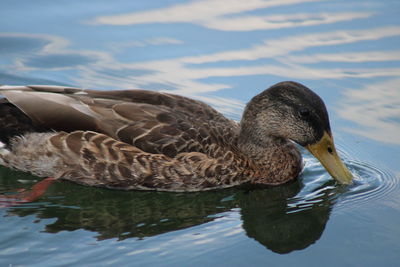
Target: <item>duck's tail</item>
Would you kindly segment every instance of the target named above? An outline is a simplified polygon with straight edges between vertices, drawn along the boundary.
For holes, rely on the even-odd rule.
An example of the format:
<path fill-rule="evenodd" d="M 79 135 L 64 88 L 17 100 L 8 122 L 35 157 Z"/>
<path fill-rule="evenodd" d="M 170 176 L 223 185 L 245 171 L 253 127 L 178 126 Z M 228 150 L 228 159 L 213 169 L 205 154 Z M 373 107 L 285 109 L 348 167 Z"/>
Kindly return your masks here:
<path fill-rule="evenodd" d="M 8 102 L 7 98 L 2 98 L 0 101 L 0 149 L 5 149 L 9 146 L 10 142 L 15 136 L 19 136 L 24 134 L 28 132 L 39 132 L 42 130 L 33 124 L 32 120 L 19 109 L 14 105 Z"/>

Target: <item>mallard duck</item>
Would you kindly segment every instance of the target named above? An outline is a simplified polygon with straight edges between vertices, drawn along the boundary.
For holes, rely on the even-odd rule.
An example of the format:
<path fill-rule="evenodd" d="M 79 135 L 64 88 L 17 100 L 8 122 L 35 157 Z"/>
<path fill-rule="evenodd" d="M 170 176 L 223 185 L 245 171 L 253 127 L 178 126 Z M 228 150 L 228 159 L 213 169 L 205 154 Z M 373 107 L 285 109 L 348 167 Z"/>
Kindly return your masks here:
<path fill-rule="evenodd" d="M 352 176 L 339 157 L 335 149 L 326 108 L 321 98 L 305 86 L 295 82 L 281 82 L 255 96 L 246 106 L 240 123 L 230 120 L 205 103 L 185 97 L 161 92 L 138 90 L 104 91 L 55 86 L 0 86 L 0 94 L 4 96 L 0 101 L 0 139 L 2 146 L 0 154 L 0 164 L 39 176 L 72 181 L 84 185 L 127 190 L 151 190 L 181 192 L 186 191 L 199 191 L 231 187 L 243 184 L 262 185 L 279 185 L 297 178 L 302 170 L 302 157 L 294 142 L 307 148 L 323 165 L 333 178 L 344 184 L 351 184 Z"/>

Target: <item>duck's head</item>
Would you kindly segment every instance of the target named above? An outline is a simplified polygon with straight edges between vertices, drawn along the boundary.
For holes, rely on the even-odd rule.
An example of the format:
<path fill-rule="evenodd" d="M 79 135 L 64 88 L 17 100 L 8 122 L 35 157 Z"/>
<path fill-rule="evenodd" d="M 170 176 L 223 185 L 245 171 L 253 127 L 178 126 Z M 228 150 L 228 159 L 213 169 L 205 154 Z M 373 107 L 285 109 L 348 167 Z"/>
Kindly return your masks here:
<path fill-rule="evenodd" d="M 241 137 L 245 136 L 249 141 L 261 146 L 270 142 L 271 138 L 284 139 L 289 139 L 306 148 L 319 160 L 332 177 L 341 183 L 348 184 L 352 182 L 352 175 L 340 159 L 335 148 L 333 139 L 330 127 L 328 114 L 324 103 L 319 96 L 306 87 L 298 83 L 292 82 L 281 82 L 273 86 L 254 97 L 246 107 L 241 123 L 242 132 Z"/>

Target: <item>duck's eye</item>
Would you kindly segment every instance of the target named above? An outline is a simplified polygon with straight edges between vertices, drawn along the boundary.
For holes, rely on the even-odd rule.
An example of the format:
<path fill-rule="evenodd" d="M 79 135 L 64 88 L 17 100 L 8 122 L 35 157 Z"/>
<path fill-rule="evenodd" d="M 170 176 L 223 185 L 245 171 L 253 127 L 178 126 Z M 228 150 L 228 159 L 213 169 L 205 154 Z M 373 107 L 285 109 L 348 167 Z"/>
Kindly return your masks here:
<path fill-rule="evenodd" d="M 303 117 L 307 117 L 311 114 L 310 113 L 309 109 L 305 108 L 300 108 L 299 113 L 300 116 Z"/>

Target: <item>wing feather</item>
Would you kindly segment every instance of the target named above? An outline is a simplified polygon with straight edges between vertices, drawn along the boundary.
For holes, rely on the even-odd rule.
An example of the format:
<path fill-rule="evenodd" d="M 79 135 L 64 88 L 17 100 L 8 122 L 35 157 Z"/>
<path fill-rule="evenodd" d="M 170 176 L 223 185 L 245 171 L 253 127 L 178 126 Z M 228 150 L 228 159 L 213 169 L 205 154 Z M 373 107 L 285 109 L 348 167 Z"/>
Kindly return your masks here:
<path fill-rule="evenodd" d="M 238 124 L 226 118 L 205 103 L 184 97 L 170 94 L 143 90 L 130 90 L 110 91 L 86 90 L 77 88 L 58 86 L 20 86 L 16 87 L 0 86 L 0 94 L 6 97 L 8 101 L 16 106 L 40 126 L 53 130 L 70 132 L 79 130 L 100 132 L 121 141 L 131 144 L 146 152 L 153 153 L 160 153 L 173 157 L 182 152 L 190 152 L 194 151 L 205 152 L 211 149 L 218 150 L 210 146 L 211 143 L 218 144 L 228 147 L 230 142 L 234 144 L 238 129 Z"/>

